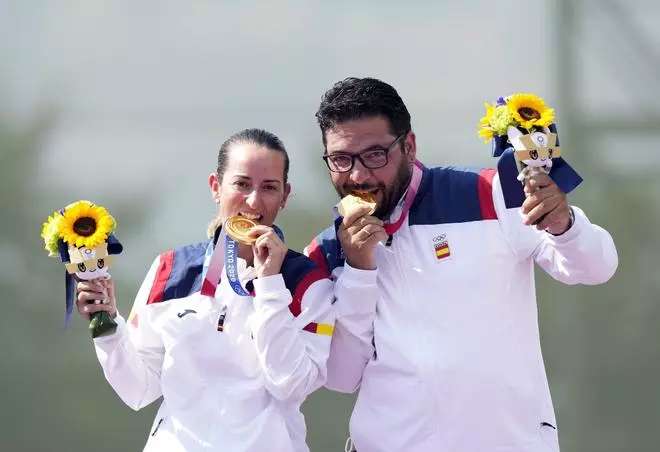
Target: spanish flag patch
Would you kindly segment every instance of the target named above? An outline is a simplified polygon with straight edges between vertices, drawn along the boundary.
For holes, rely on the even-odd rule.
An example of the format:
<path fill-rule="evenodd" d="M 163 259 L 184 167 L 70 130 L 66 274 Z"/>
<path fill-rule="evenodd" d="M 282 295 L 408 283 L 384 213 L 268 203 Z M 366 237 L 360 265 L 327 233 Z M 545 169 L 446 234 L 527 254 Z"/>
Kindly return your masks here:
<path fill-rule="evenodd" d="M 302 328 L 306 331 L 317 334 L 323 335 L 332 336 L 334 331 L 334 325 L 329 324 L 315 323 L 311 323 Z"/>
<path fill-rule="evenodd" d="M 442 260 L 447 258 L 451 256 L 451 252 L 448 244 L 447 235 L 443 233 L 433 238 L 432 242 L 433 244 L 436 260 Z"/>
<path fill-rule="evenodd" d="M 438 259 L 442 259 L 450 256 L 451 255 L 449 247 L 447 243 L 443 244 L 445 245 L 437 245 L 435 246 L 435 250 L 436 258 Z"/>

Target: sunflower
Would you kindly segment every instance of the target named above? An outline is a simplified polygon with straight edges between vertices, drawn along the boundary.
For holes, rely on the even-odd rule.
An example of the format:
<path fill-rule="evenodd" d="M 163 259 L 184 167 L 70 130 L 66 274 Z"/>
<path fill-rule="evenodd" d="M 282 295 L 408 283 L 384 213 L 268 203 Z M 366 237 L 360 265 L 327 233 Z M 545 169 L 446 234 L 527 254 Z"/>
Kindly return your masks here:
<path fill-rule="evenodd" d="M 480 121 L 479 136 L 484 138 L 485 142 L 490 141 L 494 135 L 502 136 L 506 134 L 509 125 L 517 126 L 518 124 L 507 106 L 503 104 L 499 104 L 495 107 L 485 103 L 486 110 L 486 114 Z"/>
<path fill-rule="evenodd" d="M 53 215 L 48 217 L 47 221 L 43 223 L 43 226 L 41 236 L 44 240 L 46 252 L 48 250 L 48 256 L 51 257 L 57 256 L 58 252 L 58 241 L 60 238 L 60 227 L 64 217 L 58 212 L 55 211 Z"/>
<path fill-rule="evenodd" d="M 506 104 L 514 118 L 525 129 L 530 130 L 534 127 L 547 127 L 554 121 L 554 110 L 545 105 L 543 99 L 533 94 L 517 93 L 509 97 Z"/>
<path fill-rule="evenodd" d="M 64 242 L 77 247 L 84 247 L 91 249 L 106 241 L 108 236 L 111 234 L 115 227 L 115 221 L 105 208 L 95 205 L 88 201 L 78 201 L 65 208 L 60 230 L 60 237 Z"/>
<path fill-rule="evenodd" d="M 492 106 L 486 103 L 484 105 L 486 109 L 486 115 L 480 119 L 478 135 L 484 138 L 485 143 L 486 142 L 492 139 L 494 134 L 494 131 L 491 126 L 491 120 L 494 109 Z"/>

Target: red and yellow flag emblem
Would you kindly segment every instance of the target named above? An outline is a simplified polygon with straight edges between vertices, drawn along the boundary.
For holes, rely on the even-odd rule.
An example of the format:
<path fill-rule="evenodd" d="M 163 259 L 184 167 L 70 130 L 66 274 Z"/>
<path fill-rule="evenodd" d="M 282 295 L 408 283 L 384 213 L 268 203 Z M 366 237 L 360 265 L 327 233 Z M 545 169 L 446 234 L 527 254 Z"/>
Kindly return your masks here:
<path fill-rule="evenodd" d="M 438 260 L 446 258 L 450 256 L 451 255 L 449 247 L 447 242 L 443 242 L 445 243 L 440 243 L 435 245 L 435 253 L 436 257 Z"/>

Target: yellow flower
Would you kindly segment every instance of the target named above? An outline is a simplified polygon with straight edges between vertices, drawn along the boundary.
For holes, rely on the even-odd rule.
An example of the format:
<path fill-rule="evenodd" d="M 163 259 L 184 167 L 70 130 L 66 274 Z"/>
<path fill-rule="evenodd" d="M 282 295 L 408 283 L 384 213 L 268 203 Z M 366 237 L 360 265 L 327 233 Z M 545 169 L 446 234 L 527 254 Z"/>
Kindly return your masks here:
<path fill-rule="evenodd" d="M 486 110 L 486 114 L 480 121 L 479 136 L 484 138 L 485 142 L 492 140 L 493 136 L 497 135 L 500 136 L 506 135 L 507 131 L 509 125 L 517 126 L 518 124 L 509 110 L 506 105 L 492 106 L 488 104 L 485 104 Z"/>
<path fill-rule="evenodd" d="M 530 130 L 535 126 L 542 127 L 547 127 L 554 121 L 554 110 L 545 105 L 543 99 L 533 94 L 519 93 L 511 96 L 507 100 L 507 105 L 514 119 L 525 129 Z"/>
<path fill-rule="evenodd" d="M 489 141 L 493 138 L 494 132 L 491 126 L 491 120 L 494 108 L 490 105 L 486 103 L 484 105 L 486 109 L 486 115 L 480 119 L 478 135 L 481 137 L 483 137 L 485 142 Z"/>
<path fill-rule="evenodd" d="M 80 247 L 84 246 L 91 249 L 106 241 L 108 236 L 112 233 L 115 227 L 115 221 L 105 208 L 95 205 L 88 201 L 78 201 L 67 206 L 64 212 L 60 232 L 60 237 L 66 243 Z"/>
<path fill-rule="evenodd" d="M 57 212 L 54 212 L 53 216 L 49 216 L 47 220 L 43 225 L 41 236 L 44 239 L 45 247 L 49 257 L 53 257 L 58 255 L 58 241 L 60 238 L 60 227 L 64 217 Z"/>

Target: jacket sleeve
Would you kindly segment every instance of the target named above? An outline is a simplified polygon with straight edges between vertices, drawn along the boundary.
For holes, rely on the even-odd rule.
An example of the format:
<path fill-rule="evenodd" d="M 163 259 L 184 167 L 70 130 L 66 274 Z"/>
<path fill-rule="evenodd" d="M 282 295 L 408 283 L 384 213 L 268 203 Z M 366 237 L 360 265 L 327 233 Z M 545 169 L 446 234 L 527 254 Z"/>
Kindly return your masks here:
<path fill-rule="evenodd" d="M 249 317 L 248 328 L 252 334 L 260 365 L 265 375 L 267 388 L 276 399 L 283 400 L 294 398 L 304 398 L 323 385 L 327 375 L 326 366 L 335 320 L 335 314 L 333 304 L 333 282 L 322 272 L 312 271 L 301 281 L 294 297 L 287 288 L 281 274 L 260 278 L 253 281 L 255 290 L 254 305 L 255 312 Z M 290 305 L 296 296 L 300 296 L 299 307 L 290 309 Z M 292 311 L 300 311 L 296 317 Z"/>
<path fill-rule="evenodd" d="M 150 404 L 161 396 L 160 375 L 163 361 L 164 349 L 161 338 L 153 329 L 149 310 L 151 306 L 147 305 L 148 297 L 160 263 L 160 259 L 156 258 L 137 293 L 128 323 L 122 316 L 118 315 L 115 319 L 118 324 L 116 332 L 112 335 L 93 339 L 97 356 L 107 380 L 115 391 L 124 402 L 134 410 L 138 410 Z"/>
<path fill-rule="evenodd" d="M 378 298 L 377 277 L 377 270 L 360 270 L 345 264 L 336 281 L 334 291 L 336 300 L 335 304 L 337 315 L 335 333 L 332 339 L 328 367 L 327 388 L 338 392 L 351 393 L 359 388 L 366 365 L 375 356 L 374 335 L 374 320 Z"/>
<path fill-rule="evenodd" d="M 510 247 L 519 260 L 533 259 L 554 279 L 567 284 L 581 284 L 594 285 L 606 282 L 613 276 L 618 265 L 618 256 L 613 240 L 609 233 L 599 226 L 592 224 L 582 210 L 575 206 L 571 207 L 574 213 L 575 220 L 572 226 L 564 234 L 556 236 L 523 224 L 523 216 L 520 208 L 506 208 L 498 175 L 493 178 L 493 199 L 500 224 Z"/>

